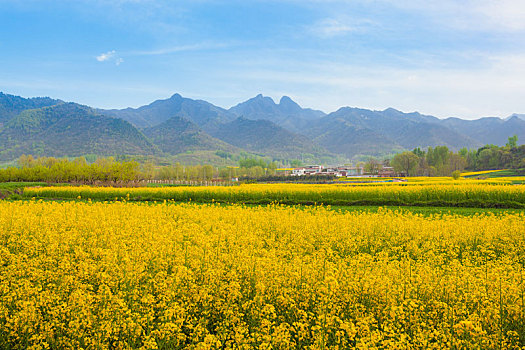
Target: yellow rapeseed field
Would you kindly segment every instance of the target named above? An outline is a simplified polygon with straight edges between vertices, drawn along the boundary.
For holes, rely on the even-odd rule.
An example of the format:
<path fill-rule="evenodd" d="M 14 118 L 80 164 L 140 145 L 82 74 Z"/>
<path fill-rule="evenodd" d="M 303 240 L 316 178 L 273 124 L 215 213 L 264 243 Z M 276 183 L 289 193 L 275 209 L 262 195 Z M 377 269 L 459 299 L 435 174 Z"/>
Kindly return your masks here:
<path fill-rule="evenodd" d="M 160 349 L 449 349 L 521 349 L 525 344 L 524 266 L 525 262 L 525 215 L 515 213 L 462 216 L 448 214 L 424 216 L 384 209 L 374 212 L 341 212 L 322 207 L 301 208 L 276 205 L 251 207 L 238 205 L 107 202 L 46 202 L 34 201 L 0 202 L 0 348 L 21 349 L 125 349 L 129 348 Z"/>
<path fill-rule="evenodd" d="M 240 202 L 258 204 L 277 202 L 291 204 L 364 205 L 424 205 L 447 206 L 496 207 L 508 207 L 521 208 L 525 207 L 525 186 L 521 185 L 475 183 L 470 182 L 459 182 L 455 184 L 413 183 L 370 184 L 354 186 L 345 185 L 275 184 L 258 184 L 223 187 L 190 186 L 150 188 L 146 187 L 132 188 L 92 187 L 87 186 L 73 187 L 45 187 L 24 189 L 25 198 L 82 199 L 113 200 L 117 199 L 136 200 L 163 200 L 207 202 L 216 201 L 234 203 Z"/>

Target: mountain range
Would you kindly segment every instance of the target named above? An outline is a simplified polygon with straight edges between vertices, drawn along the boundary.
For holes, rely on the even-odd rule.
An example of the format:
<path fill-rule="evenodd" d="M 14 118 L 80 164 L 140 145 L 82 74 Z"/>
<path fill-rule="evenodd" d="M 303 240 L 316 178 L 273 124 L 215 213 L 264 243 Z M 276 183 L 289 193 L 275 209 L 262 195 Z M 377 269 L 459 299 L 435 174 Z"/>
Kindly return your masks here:
<path fill-rule="evenodd" d="M 417 147 L 445 145 L 454 151 L 463 147 L 477 148 L 487 144 L 504 145 L 509 136 L 517 135 L 519 140 L 525 140 L 525 114 L 514 114 L 505 119 L 492 117 L 469 120 L 454 118 L 441 119 L 418 113 L 406 113 L 390 108 L 382 111 L 345 107 L 328 114 L 321 111 L 302 107 L 286 95 L 277 103 L 269 97 L 258 95 L 227 110 L 205 101 L 185 98 L 178 94 L 138 108 L 103 110 L 47 97 L 27 98 L 0 93 L 0 161 L 10 161 L 24 154 L 52 156 L 78 156 L 87 154 L 110 155 L 162 156 L 167 157 L 198 152 L 233 154 L 244 153 L 269 157 L 277 160 L 296 159 L 319 162 L 354 159 L 363 156 L 382 156 Z"/>

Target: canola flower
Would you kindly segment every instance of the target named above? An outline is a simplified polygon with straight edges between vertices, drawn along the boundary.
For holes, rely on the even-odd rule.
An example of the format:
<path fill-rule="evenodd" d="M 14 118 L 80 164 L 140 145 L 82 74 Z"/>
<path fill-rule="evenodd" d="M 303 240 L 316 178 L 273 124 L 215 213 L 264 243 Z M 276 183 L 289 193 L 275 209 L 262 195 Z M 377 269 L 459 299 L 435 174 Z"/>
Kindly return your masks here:
<path fill-rule="evenodd" d="M 23 194 L 27 198 L 75 199 L 79 197 L 103 200 L 125 199 L 134 201 L 145 200 L 158 200 L 191 201 L 205 203 L 213 201 L 233 203 L 269 204 L 275 202 L 286 204 L 364 205 L 420 205 L 482 207 L 498 207 L 521 208 L 525 207 L 525 186 L 516 186 L 501 184 L 460 183 L 456 184 L 417 184 L 397 184 L 383 185 L 377 184 L 358 186 L 336 185 L 282 184 L 267 184 L 245 185 L 225 187 L 195 187 L 127 188 L 93 187 L 84 186 L 78 187 L 55 187 L 25 188 Z"/>
<path fill-rule="evenodd" d="M 499 169 L 495 170 L 485 170 L 481 171 L 465 172 L 461 173 L 461 176 L 473 176 L 489 174 L 497 172 L 501 172 L 507 170 L 505 169 Z"/>
<path fill-rule="evenodd" d="M 467 178 L 461 177 L 458 179 L 443 176 L 439 177 L 419 176 L 413 176 L 409 177 L 368 177 L 364 178 L 360 177 L 342 177 L 334 180 L 336 184 L 339 183 L 357 185 L 361 184 L 364 185 L 368 184 L 385 185 L 404 185 L 425 184 L 447 184 L 451 185 L 466 184 L 511 184 L 515 181 L 524 181 L 525 177 L 521 176 L 503 176 L 480 179 L 465 177 Z M 465 174 L 466 177 L 469 174 Z"/>
<path fill-rule="evenodd" d="M 0 348 L 21 349 L 125 349 L 132 348 L 155 349 L 517 349 L 525 347 L 524 264 L 525 260 L 525 215 L 513 213 L 461 216 L 450 214 L 424 216 L 391 210 L 343 212 L 324 207 L 301 208 L 278 205 L 248 207 L 237 205 L 110 202 L 46 202 L 34 201 L 0 202 Z"/>
<path fill-rule="evenodd" d="M 465 185 L 469 184 L 486 185 L 509 185 L 514 183 L 517 181 L 521 182 L 525 181 L 525 177 L 521 176 L 497 177 L 484 179 L 462 178 L 456 180 L 450 177 L 426 177 L 395 178 L 375 178 L 353 179 L 349 178 L 338 180 L 335 184 L 367 185 L 390 186 L 402 186 L 425 185 Z M 400 180 L 407 180 L 405 181 L 398 181 Z"/>

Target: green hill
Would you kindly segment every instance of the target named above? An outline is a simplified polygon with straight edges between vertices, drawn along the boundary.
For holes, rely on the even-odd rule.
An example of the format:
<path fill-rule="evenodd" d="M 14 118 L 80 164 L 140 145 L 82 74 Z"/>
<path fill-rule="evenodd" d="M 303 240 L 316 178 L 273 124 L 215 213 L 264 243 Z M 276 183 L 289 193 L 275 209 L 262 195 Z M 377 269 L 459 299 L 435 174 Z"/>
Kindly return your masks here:
<path fill-rule="evenodd" d="M 28 109 L 33 109 L 45 107 L 55 105 L 63 102 L 59 100 L 52 99 L 48 97 L 25 98 L 18 96 L 11 95 L 0 92 L 0 128 L 11 119 L 16 116 L 21 112 Z"/>
<path fill-rule="evenodd" d="M 219 139 L 235 146 L 243 148 L 249 151 L 284 159 L 289 158 L 299 158 L 304 154 L 312 154 L 318 156 L 325 156 L 330 154 L 326 150 L 315 144 L 307 137 L 293 133 L 267 120 L 250 120 L 243 117 L 240 117 L 232 122 L 220 125 L 214 130 L 210 131 L 211 135 Z"/>
<path fill-rule="evenodd" d="M 240 152 L 238 148 L 228 144 L 211 136 L 206 133 L 195 124 L 188 120 L 182 117 L 172 117 L 161 124 L 154 127 L 144 129 L 143 132 L 153 143 L 157 145 L 162 152 L 173 155 L 189 151 L 210 150 L 220 150 L 228 152 Z"/>
<path fill-rule="evenodd" d="M 108 155 L 127 154 L 153 154 L 158 150 L 145 136 L 129 123 L 123 120 L 107 117 L 99 114 L 91 108 L 72 103 L 65 103 L 54 106 L 24 111 L 9 121 L 0 132 L 0 160 L 8 160 L 16 158 L 23 154 L 29 154 L 47 156 L 78 156 L 86 154 Z"/>

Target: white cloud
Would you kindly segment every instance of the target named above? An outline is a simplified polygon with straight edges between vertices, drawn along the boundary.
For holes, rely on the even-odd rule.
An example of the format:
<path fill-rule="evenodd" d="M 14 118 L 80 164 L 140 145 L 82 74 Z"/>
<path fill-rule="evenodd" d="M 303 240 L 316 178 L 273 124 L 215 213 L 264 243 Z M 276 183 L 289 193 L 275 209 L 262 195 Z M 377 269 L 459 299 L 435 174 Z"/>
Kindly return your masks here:
<path fill-rule="evenodd" d="M 97 56 L 96 59 L 97 61 L 102 62 L 107 61 L 115 57 L 116 53 L 116 51 L 114 50 L 108 52 L 104 53 L 103 53 Z"/>
<path fill-rule="evenodd" d="M 95 57 L 98 62 L 102 62 L 111 61 L 115 63 L 115 65 L 119 66 L 122 62 L 124 62 L 123 58 L 119 57 L 116 52 L 117 51 L 113 50 L 101 54 Z"/>

